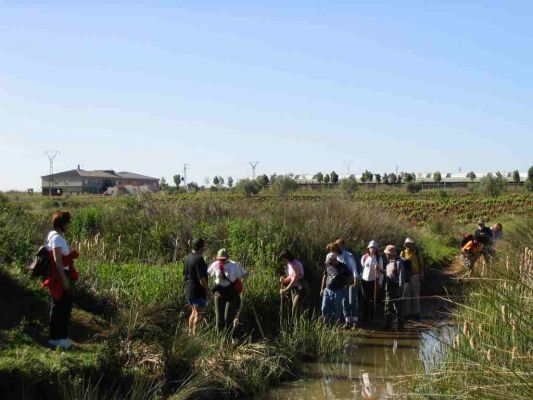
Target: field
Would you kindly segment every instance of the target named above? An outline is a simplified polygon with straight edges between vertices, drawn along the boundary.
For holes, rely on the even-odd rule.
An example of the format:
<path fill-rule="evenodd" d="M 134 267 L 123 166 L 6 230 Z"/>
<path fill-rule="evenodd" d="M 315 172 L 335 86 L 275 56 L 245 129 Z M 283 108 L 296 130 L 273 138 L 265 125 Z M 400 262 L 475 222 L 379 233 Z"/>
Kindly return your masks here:
<path fill-rule="evenodd" d="M 112 398 L 120 395 L 130 399 L 142 392 L 144 397 L 200 398 L 216 394 L 223 397 L 245 396 L 266 390 L 271 385 L 295 375 L 301 360 L 333 356 L 340 351 L 348 339 L 346 334 L 321 325 L 315 318 L 304 318 L 293 326 L 279 327 L 279 294 L 278 278 L 284 267 L 276 257 L 283 248 L 289 248 L 314 272 L 314 290 L 317 294 L 326 244 L 339 237 L 345 238 L 352 249 L 360 253 L 371 239 L 400 246 L 406 235 L 414 236 L 422 246 L 427 263 L 435 269 L 444 266 L 456 256 L 462 232 L 472 230 L 478 217 L 511 225 L 532 214 L 533 196 L 526 193 L 510 193 L 491 199 L 480 194 L 447 192 L 398 193 L 360 192 L 350 196 L 327 192 L 300 192 L 282 198 L 268 192 L 248 199 L 239 194 L 201 192 L 196 194 L 106 198 L 89 196 L 75 196 L 63 198 L 19 197 L 0 197 L 0 283 L 10 306 L 4 307 L 0 329 L 0 390 L 13 398 L 47 393 L 67 399 L 78 398 L 81 392 L 95 392 L 95 398 L 104 398 L 103 390 Z M 203 237 L 209 243 L 205 260 L 211 261 L 222 246 L 252 274 L 245 288 L 241 319 L 244 339 L 236 346 L 206 326 L 196 339 L 186 336 L 184 325 L 187 311 L 184 302 L 181 259 L 189 252 L 187 242 L 192 237 Z M 80 350 L 64 354 L 45 350 L 47 296 L 23 270 L 48 228 L 50 214 L 57 209 L 68 209 L 74 214 L 67 240 L 83 254 L 78 263 L 82 278 L 75 289 L 74 339 L 80 344 Z M 133 381 L 134 393 L 127 392 Z M 214 320 L 211 310 L 206 319 Z"/>

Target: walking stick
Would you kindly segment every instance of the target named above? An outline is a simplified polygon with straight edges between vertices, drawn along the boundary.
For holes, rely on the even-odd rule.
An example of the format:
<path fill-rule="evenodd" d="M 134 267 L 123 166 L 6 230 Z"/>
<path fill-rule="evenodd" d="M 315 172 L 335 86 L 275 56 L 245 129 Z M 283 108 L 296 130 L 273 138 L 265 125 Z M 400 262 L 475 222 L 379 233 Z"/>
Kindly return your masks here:
<path fill-rule="evenodd" d="M 375 318 L 377 303 L 377 296 L 378 280 L 377 263 L 375 267 L 374 266 L 375 272 L 374 287 L 373 302 L 374 300 L 373 309 L 373 314 L 372 319 L 374 322 Z"/>
<path fill-rule="evenodd" d="M 283 284 L 280 284 L 280 330 L 283 325 L 284 318 L 285 302 L 285 297 L 284 295 L 281 291 L 282 288 L 283 290 Z"/>

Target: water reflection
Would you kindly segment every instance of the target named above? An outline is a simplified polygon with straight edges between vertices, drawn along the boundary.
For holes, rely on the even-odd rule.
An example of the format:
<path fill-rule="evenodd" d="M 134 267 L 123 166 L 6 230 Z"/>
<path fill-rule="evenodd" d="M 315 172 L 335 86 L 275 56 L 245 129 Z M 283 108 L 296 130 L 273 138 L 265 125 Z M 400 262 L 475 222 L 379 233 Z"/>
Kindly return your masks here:
<path fill-rule="evenodd" d="M 298 381 L 286 384 L 268 394 L 264 399 L 269 400 L 277 399 L 302 400 L 329 399 L 333 400 L 350 399 L 386 399 L 397 398 L 398 392 L 397 388 L 398 380 L 397 376 L 428 370 L 433 364 L 441 359 L 446 348 L 440 341 L 452 338 L 454 334 L 454 328 L 444 326 L 435 330 L 419 333 L 401 333 L 397 335 L 386 333 L 376 333 L 367 338 L 355 338 L 346 354 L 331 362 L 305 365 L 303 374 L 305 378 Z"/>

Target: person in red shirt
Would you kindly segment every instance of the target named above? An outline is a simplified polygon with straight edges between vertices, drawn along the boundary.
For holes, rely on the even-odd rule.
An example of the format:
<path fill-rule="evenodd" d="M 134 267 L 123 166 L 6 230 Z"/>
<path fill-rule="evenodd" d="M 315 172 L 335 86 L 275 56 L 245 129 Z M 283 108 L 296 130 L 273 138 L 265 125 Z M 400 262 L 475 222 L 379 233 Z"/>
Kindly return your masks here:
<path fill-rule="evenodd" d="M 54 348 L 59 347 L 64 350 L 71 348 L 73 344 L 68 337 L 68 331 L 70 323 L 72 308 L 71 286 L 72 282 L 78 280 L 79 275 L 74 266 L 74 261 L 79 255 L 77 251 L 70 249 L 64 237 L 71 220 L 71 214 L 66 211 L 58 211 L 52 215 L 52 222 L 53 228 L 47 235 L 45 246 L 48 251 L 51 266 L 50 275 L 43 280 L 42 287 L 47 287 L 51 295 L 50 328 L 50 336 L 49 345 Z"/>

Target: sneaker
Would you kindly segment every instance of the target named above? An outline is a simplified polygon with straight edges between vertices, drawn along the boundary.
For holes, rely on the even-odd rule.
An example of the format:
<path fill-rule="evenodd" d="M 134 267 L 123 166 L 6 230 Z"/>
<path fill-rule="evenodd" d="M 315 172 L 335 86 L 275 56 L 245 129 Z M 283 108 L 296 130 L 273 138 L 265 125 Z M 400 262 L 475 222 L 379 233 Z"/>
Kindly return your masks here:
<path fill-rule="evenodd" d="M 59 346 L 60 346 L 62 350 L 67 350 L 73 347 L 73 343 L 70 339 L 66 338 L 64 339 L 60 339 L 59 342 Z"/>
<path fill-rule="evenodd" d="M 60 340 L 52 340 L 52 339 L 48 341 L 49 346 L 53 349 L 58 348 L 56 347 L 60 346 Z"/>

